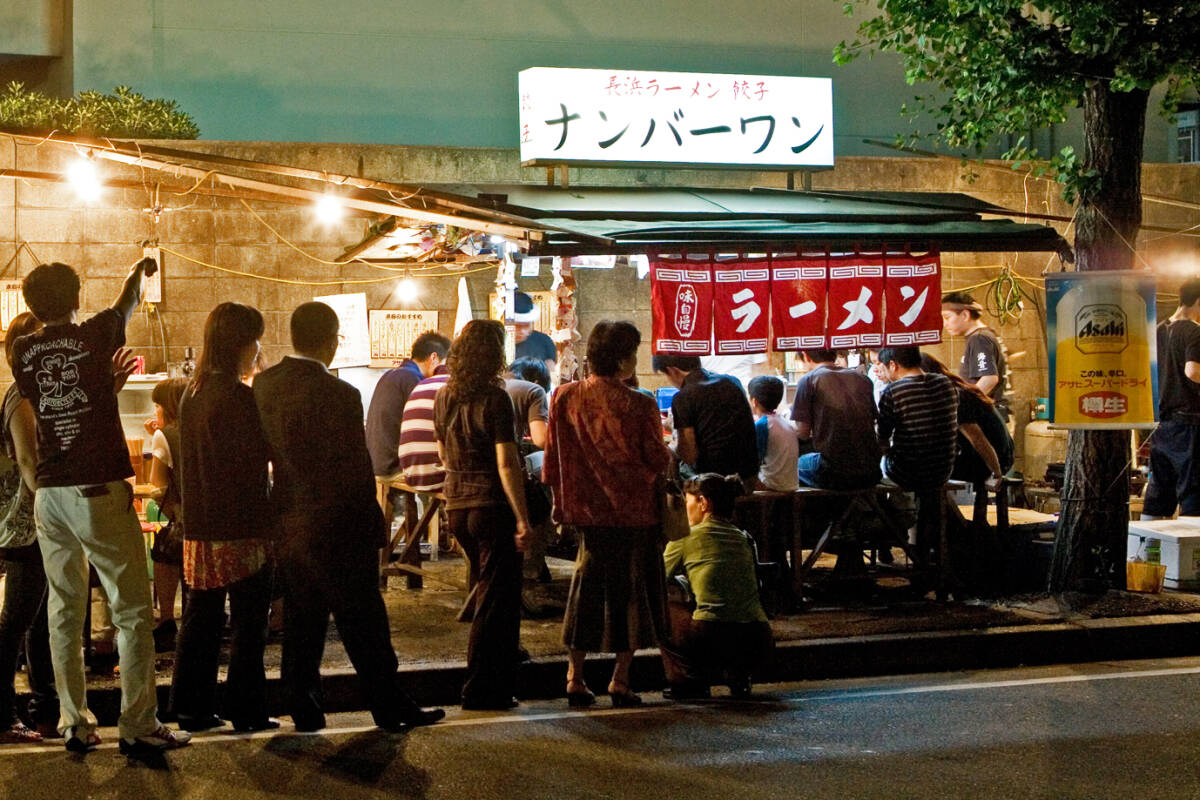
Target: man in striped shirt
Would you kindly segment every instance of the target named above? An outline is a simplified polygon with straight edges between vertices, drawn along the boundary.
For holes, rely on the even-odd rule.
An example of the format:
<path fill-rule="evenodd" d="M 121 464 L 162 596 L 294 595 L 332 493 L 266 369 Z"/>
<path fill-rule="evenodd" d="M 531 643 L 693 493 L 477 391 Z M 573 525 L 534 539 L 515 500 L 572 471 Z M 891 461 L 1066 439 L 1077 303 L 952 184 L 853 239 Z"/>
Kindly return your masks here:
<path fill-rule="evenodd" d="M 944 375 L 925 373 L 920 366 L 920 350 L 914 346 L 881 349 L 879 359 L 891 381 L 883 390 L 879 403 L 878 434 L 885 451 L 885 474 L 905 490 L 916 492 L 940 488 L 950 476 L 956 459 L 957 395 L 953 383 Z"/>
<path fill-rule="evenodd" d="M 421 493 L 432 493 L 441 491 L 445 478 L 444 468 L 439 457 L 434 426 L 434 403 L 437 393 L 450 377 L 446 365 L 440 365 L 433 375 L 421 381 L 413 388 L 404 406 L 399 439 L 399 464 L 406 483 Z"/>

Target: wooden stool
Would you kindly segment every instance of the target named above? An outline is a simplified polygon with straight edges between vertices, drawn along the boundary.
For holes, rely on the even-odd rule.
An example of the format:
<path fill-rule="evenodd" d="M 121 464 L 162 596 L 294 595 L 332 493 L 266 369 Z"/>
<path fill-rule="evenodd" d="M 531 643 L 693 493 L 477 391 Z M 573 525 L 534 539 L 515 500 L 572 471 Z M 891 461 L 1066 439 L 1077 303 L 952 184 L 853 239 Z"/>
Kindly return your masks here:
<path fill-rule="evenodd" d="M 424 513 L 419 515 L 417 499 L 418 490 L 408 485 L 401 478 L 389 481 L 376 479 L 377 500 L 380 504 L 390 534 L 394 513 L 389 498 L 390 490 L 395 489 L 403 494 L 404 512 L 404 522 L 402 527 L 388 542 L 381 554 L 380 571 L 381 587 L 385 588 L 388 575 L 405 575 L 408 589 L 422 589 L 425 573 L 420 569 L 421 557 L 420 541 L 428 536 L 433 550 L 432 561 L 439 546 L 439 526 L 434 524 L 446 498 L 440 493 L 430 493 L 431 500 Z M 398 563 L 391 563 L 391 556 L 402 538 L 406 542 Z"/>

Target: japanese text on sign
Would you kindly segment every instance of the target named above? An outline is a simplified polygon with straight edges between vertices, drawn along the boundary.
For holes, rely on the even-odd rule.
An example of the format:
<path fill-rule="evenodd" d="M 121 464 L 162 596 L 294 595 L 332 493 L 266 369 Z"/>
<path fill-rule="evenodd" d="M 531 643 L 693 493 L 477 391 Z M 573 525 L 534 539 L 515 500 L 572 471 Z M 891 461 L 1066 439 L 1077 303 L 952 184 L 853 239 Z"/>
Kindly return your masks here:
<path fill-rule="evenodd" d="M 413 343 L 422 333 L 438 330 L 438 312 L 434 310 L 370 310 L 369 315 L 369 323 L 371 352 L 370 367 L 389 369 L 400 365 L 410 355 Z"/>
<path fill-rule="evenodd" d="M 1059 428 L 1148 428 L 1154 425 L 1157 385 L 1156 375 L 1155 288 L 1153 277 L 1141 272 L 1052 273 L 1047 275 L 1047 328 L 1051 373 L 1050 421 Z"/>
<path fill-rule="evenodd" d="M 671 72 L 638 72 L 589 69 L 533 68 L 519 74 L 519 139 L 523 164 L 596 163 L 669 163 L 792 168 L 834 165 L 831 79 Z"/>

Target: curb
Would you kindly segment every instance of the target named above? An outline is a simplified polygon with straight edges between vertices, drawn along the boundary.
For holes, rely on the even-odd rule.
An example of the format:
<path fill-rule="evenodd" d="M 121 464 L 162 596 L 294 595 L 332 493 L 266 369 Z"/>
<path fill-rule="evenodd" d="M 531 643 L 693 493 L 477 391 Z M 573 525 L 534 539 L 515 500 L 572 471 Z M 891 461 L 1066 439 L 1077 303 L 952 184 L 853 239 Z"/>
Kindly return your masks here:
<path fill-rule="evenodd" d="M 839 637 L 777 643 L 773 662 L 755 677 L 761 683 L 801 681 L 1116 660 L 1180 657 L 1200 654 L 1200 614 L 1180 614 L 963 630 Z M 464 661 L 423 665 L 401 665 L 399 672 L 402 685 L 421 705 L 457 705 L 466 670 Z M 518 677 L 518 696 L 530 699 L 551 699 L 565 696 L 566 657 L 556 656 L 535 659 L 522 665 Z M 323 672 L 322 684 L 327 712 L 357 711 L 365 709 L 354 670 L 342 669 Z M 666 682 L 657 649 L 638 652 L 632 665 L 632 680 L 639 691 L 661 690 Z M 114 725 L 119 712 L 120 692 L 115 687 L 88 691 L 88 705 L 102 725 Z M 606 656 L 587 660 L 584 677 L 597 691 L 607 687 L 613 658 Z M 275 716 L 287 714 L 281 679 L 270 678 L 267 688 L 269 710 Z M 161 683 L 157 686 L 160 710 L 168 705 L 169 685 Z"/>

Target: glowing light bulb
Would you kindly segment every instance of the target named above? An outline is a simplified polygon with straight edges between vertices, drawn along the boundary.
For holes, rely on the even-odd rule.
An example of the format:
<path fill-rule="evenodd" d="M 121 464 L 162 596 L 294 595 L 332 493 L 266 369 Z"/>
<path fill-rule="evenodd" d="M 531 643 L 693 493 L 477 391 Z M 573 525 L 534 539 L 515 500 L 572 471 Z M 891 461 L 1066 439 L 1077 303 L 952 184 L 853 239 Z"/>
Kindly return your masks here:
<path fill-rule="evenodd" d="M 332 225 L 340 222 L 345 213 L 345 207 L 340 197 L 332 194 L 324 194 L 315 202 L 315 213 L 319 221 L 324 225 Z"/>
<path fill-rule="evenodd" d="M 73 188 L 80 199 L 87 203 L 91 203 L 99 199 L 103 188 L 99 178 L 99 174 L 94 163 L 90 160 L 85 158 L 79 158 L 68 167 L 67 176 Z"/>
<path fill-rule="evenodd" d="M 419 294 L 419 290 L 415 281 L 411 278 L 406 277 L 401 280 L 396 289 L 396 294 L 399 301 L 403 303 L 409 303 L 415 301 Z"/>

